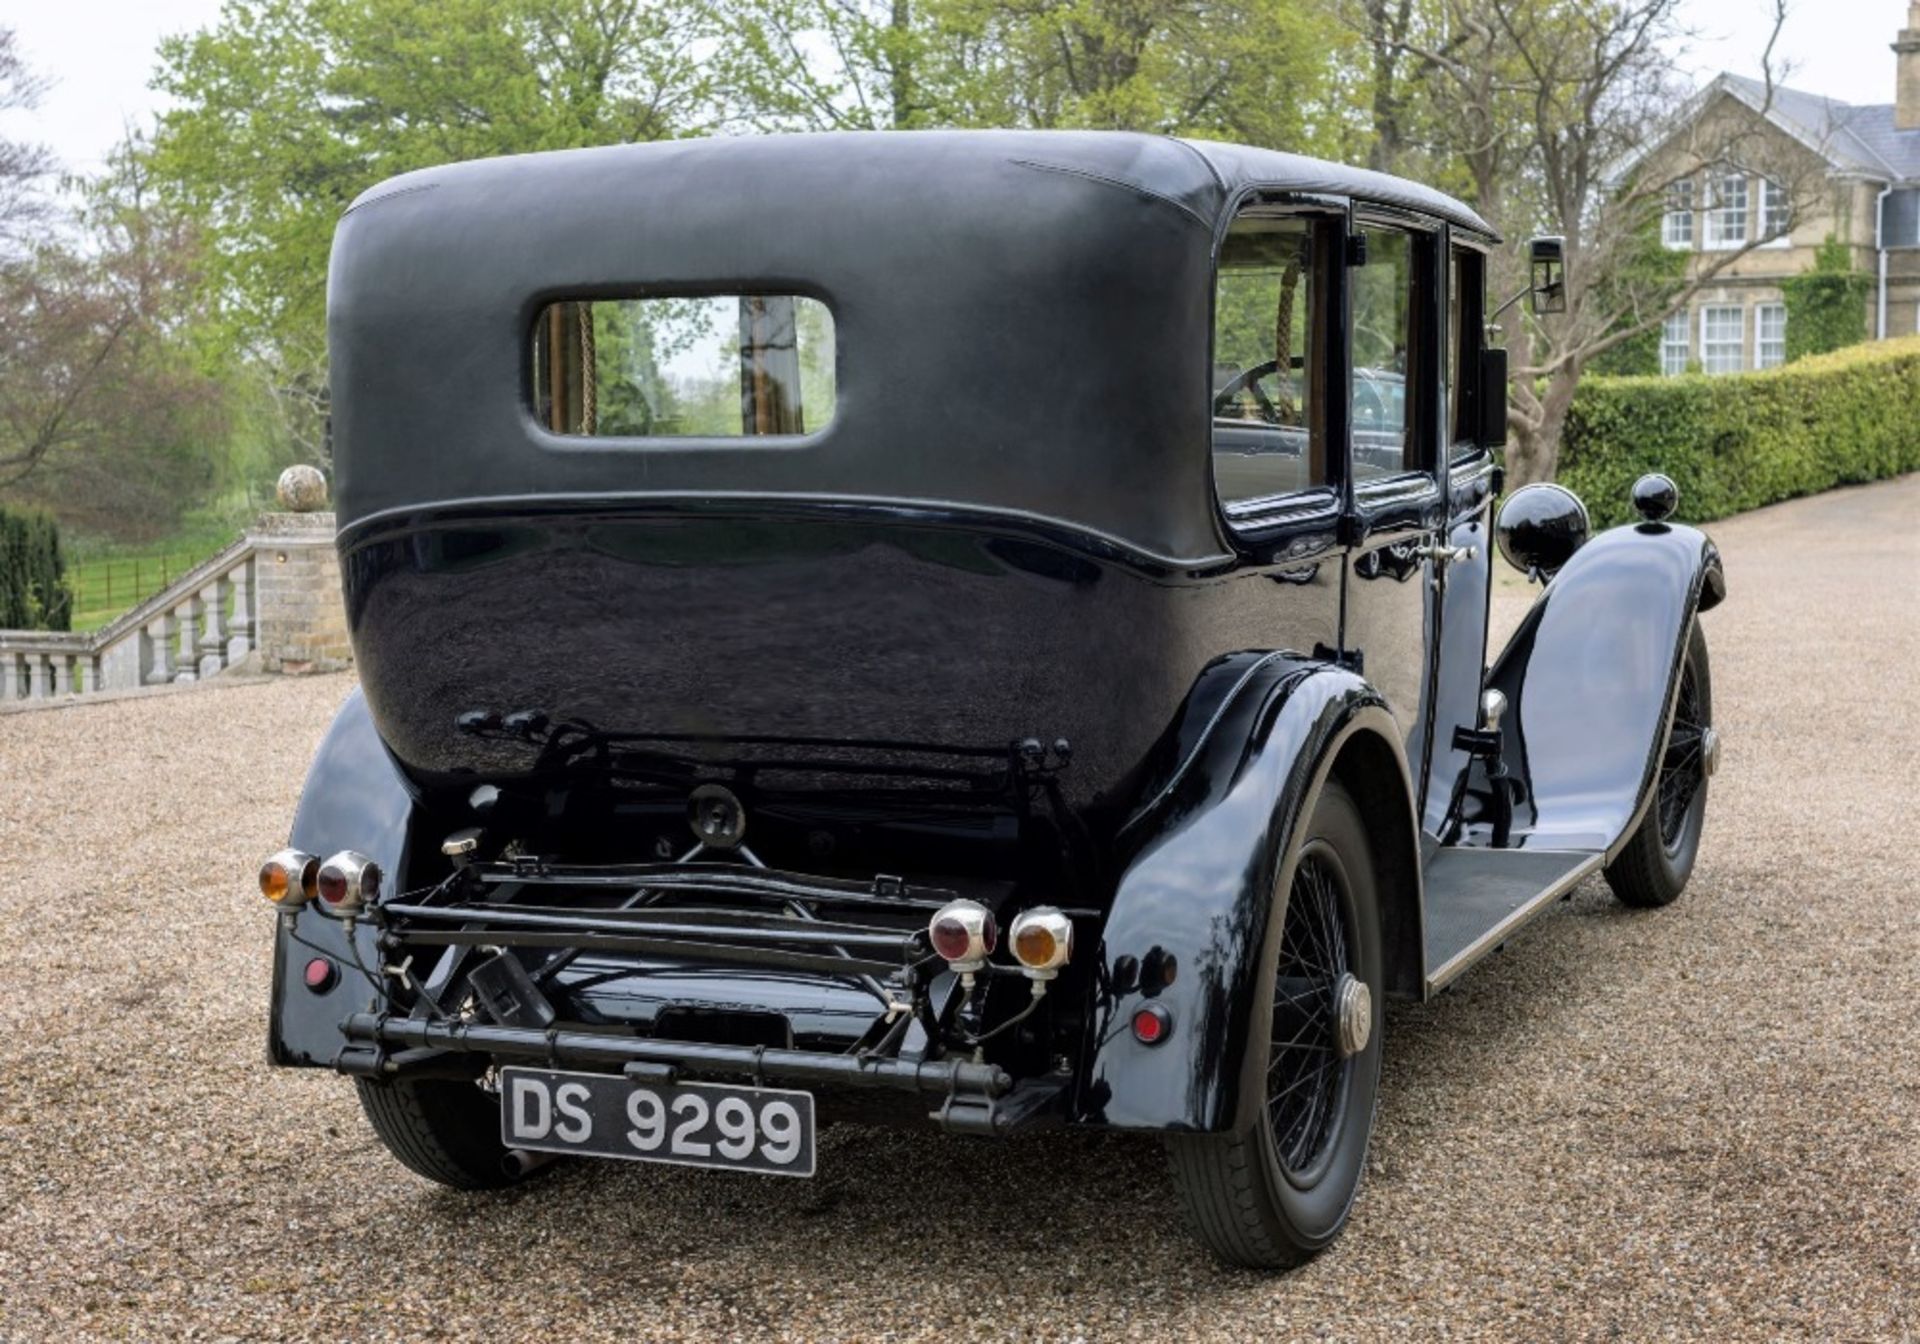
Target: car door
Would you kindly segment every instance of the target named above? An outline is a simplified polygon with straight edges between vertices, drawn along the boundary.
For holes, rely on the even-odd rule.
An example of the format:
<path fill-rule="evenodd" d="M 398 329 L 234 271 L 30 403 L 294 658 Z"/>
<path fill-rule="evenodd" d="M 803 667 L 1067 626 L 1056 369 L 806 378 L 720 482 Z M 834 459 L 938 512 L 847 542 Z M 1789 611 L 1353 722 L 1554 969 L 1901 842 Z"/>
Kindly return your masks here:
<path fill-rule="evenodd" d="M 1426 781 L 1435 672 L 1444 609 L 1435 599 L 1446 510 L 1441 483 L 1441 296 L 1444 232 L 1437 223 L 1410 216 L 1356 209 L 1349 230 L 1343 291 L 1347 423 L 1344 427 L 1344 523 L 1349 549 L 1341 644 L 1341 657 L 1378 688 L 1399 724 L 1416 790 Z"/>
<path fill-rule="evenodd" d="M 1446 419 L 1447 561 L 1440 566 L 1438 591 L 1434 594 L 1440 636 L 1433 697 L 1433 723 L 1422 818 L 1423 829 L 1433 836 L 1443 835 L 1470 757 L 1454 744 L 1456 729 L 1480 727 L 1480 698 L 1483 687 L 1492 564 L 1491 511 L 1499 473 L 1491 450 L 1479 442 L 1478 371 L 1484 340 L 1484 252 L 1467 240 L 1448 239 L 1446 337 L 1443 353 L 1441 410 Z"/>

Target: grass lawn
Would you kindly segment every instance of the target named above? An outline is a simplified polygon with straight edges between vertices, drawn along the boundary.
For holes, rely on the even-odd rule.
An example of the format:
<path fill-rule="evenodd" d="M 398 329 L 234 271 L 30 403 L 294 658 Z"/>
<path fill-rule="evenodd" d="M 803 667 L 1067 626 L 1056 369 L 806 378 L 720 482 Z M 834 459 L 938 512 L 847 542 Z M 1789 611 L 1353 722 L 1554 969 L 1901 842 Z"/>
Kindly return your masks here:
<path fill-rule="evenodd" d="M 209 543 L 202 549 L 184 549 L 181 543 L 175 542 L 149 550 L 119 550 L 68 563 L 67 578 L 75 597 L 71 625 L 73 631 L 89 631 L 103 625 L 154 594 L 219 550 L 220 543 Z"/>

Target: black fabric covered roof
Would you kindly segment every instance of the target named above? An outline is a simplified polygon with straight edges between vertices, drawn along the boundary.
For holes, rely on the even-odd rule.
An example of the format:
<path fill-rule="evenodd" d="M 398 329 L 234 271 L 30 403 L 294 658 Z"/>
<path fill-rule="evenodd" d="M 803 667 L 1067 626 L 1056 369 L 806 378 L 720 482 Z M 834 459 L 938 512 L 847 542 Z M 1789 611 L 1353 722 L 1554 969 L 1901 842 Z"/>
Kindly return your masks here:
<path fill-rule="evenodd" d="M 408 174 L 371 189 L 353 204 L 336 231 L 328 292 L 337 506 L 343 528 L 389 511 L 467 501 L 588 494 L 770 495 L 957 503 L 1033 514 L 1110 536 L 1156 556 L 1199 559 L 1222 549 L 1206 454 L 1211 251 L 1221 217 L 1245 188 L 1352 195 L 1434 215 L 1480 233 L 1491 230 L 1461 204 L 1414 184 L 1293 155 L 1133 134 L 1088 132 L 924 132 L 760 137 L 666 142 L 475 161 Z M 838 413 L 824 430 L 801 440 L 631 440 L 552 437 L 534 421 L 529 405 L 528 338 L 536 314 L 553 299 L 704 292 L 810 293 L 832 308 L 839 348 Z"/>

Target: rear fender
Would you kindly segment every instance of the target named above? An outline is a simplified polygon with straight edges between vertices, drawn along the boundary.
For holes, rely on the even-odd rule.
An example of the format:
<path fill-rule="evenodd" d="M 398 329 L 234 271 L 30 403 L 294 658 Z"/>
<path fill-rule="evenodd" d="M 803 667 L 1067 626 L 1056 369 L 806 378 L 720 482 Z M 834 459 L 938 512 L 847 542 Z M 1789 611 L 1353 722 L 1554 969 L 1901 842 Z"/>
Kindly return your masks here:
<path fill-rule="evenodd" d="M 322 858 L 342 849 L 356 849 L 377 861 L 388 876 L 386 894 L 406 879 L 418 807 L 414 793 L 384 747 L 362 693 L 357 687 L 335 716 L 310 767 L 293 822 L 290 844 Z M 367 1009 L 377 996 L 367 973 L 379 974 L 378 951 L 372 927 L 360 924 L 350 950 L 342 924 L 311 909 L 301 912 L 291 930 L 284 915 L 276 931 L 269 1034 L 269 1059 L 281 1065 L 328 1065 L 346 1042 L 339 1025 L 351 1013 Z M 321 993 L 307 988 L 303 969 L 315 956 L 327 956 L 338 968 L 332 985 Z"/>
<path fill-rule="evenodd" d="M 1489 672 L 1488 685 L 1507 696 L 1503 760 L 1517 782 L 1513 843 L 1531 847 L 1614 852 L 1629 839 L 1651 797 L 1677 682 L 1696 611 L 1711 608 L 1725 597 L 1721 560 L 1711 540 L 1694 528 L 1646 522 L 1602 532 L 1574 554 L 1536 601 Z"/>
<path fill-rule="evenodd" d="M 1192 754 L 1149 810 L 1128 824 L 1148 830 L 1122 874 L 1103 934 L 1078 1107 L 1081 1120 L 1129 1130 L 1217 1131 L 1243 1123 L 1262 1092 L 1260 1062 L 1248 1059 L 1247 1043 L 1254 1014 L 1270 1010 L 1271 987 L 1261 979 L 1281 922 L 1272 918 L 1277 875 L 1288 870 L 1299 828 L 1337 762 L 1391 759 L 1398 777 L 1365 793 L 1399 798 L 1395 814 L 1378 819 L 1405 848 L 1413 883 L 1390 922 L 1406 929 L 1416 958 L 1419 939 L 1417 840 L 1401 734 L 1376 691 L 1361 678 L 1341 668 L 1274 655 L 1260 663 L 1213 714 Z M 1129 1025 L 1137 1010 L 1150 1002 L 1167 1009 L 1172 1033 L 1154 1046 L 1138 1043 Z M 1343 747 L 1363 734 L 1376 738 L 1367 752 L 1345 753 Z"/>

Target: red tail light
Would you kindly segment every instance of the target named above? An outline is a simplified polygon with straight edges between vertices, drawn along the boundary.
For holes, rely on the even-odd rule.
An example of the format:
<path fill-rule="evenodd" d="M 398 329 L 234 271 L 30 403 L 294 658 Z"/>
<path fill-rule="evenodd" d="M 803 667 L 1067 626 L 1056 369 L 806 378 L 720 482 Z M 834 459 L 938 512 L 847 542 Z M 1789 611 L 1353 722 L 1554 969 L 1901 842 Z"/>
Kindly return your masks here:
<path fill-rule="evenodd" d="M 317 885 L 319 897 L 332 912 L 341 915 L 353 915 L 375 901 L 379 895 L 383 874 L 378 864 L 366 856 L 355 851 L 343 850 L 331 856 L 318 868 Z"/>
<path fill-rule="evenodd" d="M 971 971 L 982 965 L 997 945 L 997 925 L 992 912 L 978 902 L 963 899 L 950 902 L 935 913 L 928 927 L 929 939 L 936 953 L 958 970 Z"/>

